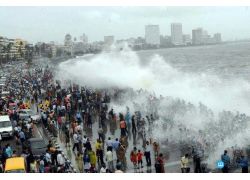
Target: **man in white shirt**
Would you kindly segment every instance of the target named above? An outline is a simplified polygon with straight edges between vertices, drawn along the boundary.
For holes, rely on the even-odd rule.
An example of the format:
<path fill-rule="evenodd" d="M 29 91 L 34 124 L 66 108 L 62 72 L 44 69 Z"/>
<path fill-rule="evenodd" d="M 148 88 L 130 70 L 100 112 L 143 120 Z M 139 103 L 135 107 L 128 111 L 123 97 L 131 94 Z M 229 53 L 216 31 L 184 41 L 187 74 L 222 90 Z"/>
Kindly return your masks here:
<path fill-rule="evenodd" d="M 65 160 L 62 154 L 61 155 L 61 151 L 59 151 L 57 155 L 57 161 L 59 166 L 64 166 L 65 162 Z"/>
<path fill-rule="evenodd" d="M 113 169 L 113 156 L 112 151 L 108 150 L 106 154 L 106 160 L 108 164 L 108 168 L 111 172 Z"/>
<path fill-rule="evenodd" d="M 75 152 L 75 149 L 76 147 L 78 152 L 79 150 L 79 141 L 78 134 L 76 133 L 74 133 L 73 137 L 73 141 L 74 143 L 72 151 Z"/>
<path fill-rule="evenodd" d="M 51 163 L 52 162 L 51 159 L 51 155 L 47 149 L 46 151 L 45 158 L 47 163 Z"/>
<path fill-rule="evenodd" d="M 151 157 L 150 153 L 152 149 L 150 143 L 149 145 L 149 141 L 146 142 L 145 152 L 145 156 L 147 164 L 147 166 L 151 166 Z"/>

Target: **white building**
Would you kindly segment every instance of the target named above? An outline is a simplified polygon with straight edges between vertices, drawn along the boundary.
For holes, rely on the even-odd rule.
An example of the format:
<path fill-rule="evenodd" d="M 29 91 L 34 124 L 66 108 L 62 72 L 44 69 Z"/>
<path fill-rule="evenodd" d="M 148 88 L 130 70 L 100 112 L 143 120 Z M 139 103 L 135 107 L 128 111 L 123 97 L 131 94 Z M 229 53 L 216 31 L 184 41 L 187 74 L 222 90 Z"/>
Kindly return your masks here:
<path fill-rule="evenodd" d="M 173 45 L 183 45 L 183 41 L 182 30 L 182 24 L 180 23 L 172 23 L 171 26 L 171 41 Z"/>
<path fill-rule="evenodd" d="M 145 28 L 145 36 L 146 44 L 155 45 L 160 45 L 160 32 L 159 25 L 146 25 Z"/>

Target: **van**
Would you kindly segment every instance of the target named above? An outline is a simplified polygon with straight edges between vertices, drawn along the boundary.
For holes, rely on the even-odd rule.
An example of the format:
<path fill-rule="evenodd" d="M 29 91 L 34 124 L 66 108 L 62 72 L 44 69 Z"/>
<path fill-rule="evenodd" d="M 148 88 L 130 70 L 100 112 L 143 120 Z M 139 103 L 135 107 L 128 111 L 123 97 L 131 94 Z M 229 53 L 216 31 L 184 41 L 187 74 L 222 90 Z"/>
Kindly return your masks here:
<path fill-rule="evenodd" d="M 3 139 L 4 136 L 5 137 L 13 137 L 13 128 L 12 124 L 8 115 L 2 115 L 4 116 L 0 116 L 0 133 Z"/>
<path fill-rule="evenodd" d="M 24 173 L 26 172 L 26 168 L 25 161 L 24 157 L 12 157 L 14 158 L 9 158 L 6 160 L 5 171 L 3 172 L 8 173 Z"/>

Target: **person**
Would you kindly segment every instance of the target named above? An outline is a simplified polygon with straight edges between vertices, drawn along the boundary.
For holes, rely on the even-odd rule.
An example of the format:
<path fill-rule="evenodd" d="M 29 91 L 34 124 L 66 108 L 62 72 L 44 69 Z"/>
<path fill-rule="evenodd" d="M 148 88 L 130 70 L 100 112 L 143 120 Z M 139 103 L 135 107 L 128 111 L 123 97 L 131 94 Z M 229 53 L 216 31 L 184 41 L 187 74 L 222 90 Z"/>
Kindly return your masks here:
<path fill-rule="evenodd" d="M 100 140 L 103 142 L 105 141 L 105 135 L 101 126 L 98 130 L 98 135 Z"/>
<path fill-rule="evenodd" d="M 86 146 L 87 138 L 85 134 L 82 139 L 82 143 L 85 148 Z"/>
<path fill-rule="evenodd" d="M 96 162 L 97 160 L 95 152 L 91 149 L 88 151 L 88 153 L 90 160 L 91 167 L 96 167 Z"/>
<path fill-rule="evenodd" d="M 121 165 L 118 165 L 117 163 L 115 173 L 123 173 L 123 171 L 121 169 Z"/>
<path fill-rule="evenodd" d="M 142 160 L 143 154 L 139 148 L 137 155 L 138 164 L 138 168 L 144 168 L 143 167 L 143 161 Z M 142 167 L 140 167 L 140 166 L 141 166 Z"/>
<path fill-rule="evenodd" d="M 227 150 L 224 150 L 224 154 L 221 155 L 221 160 L 223 161 L 224 165 L 223 169 L 222 167 L 222 172 L 224 173 L 228 173 L 229 169 L 230 162 L 230 158 L 227 154 Z"/>
<path fill-rule="evenodd" d="M 51 164 L 52 163 L 51 154 L 50 155 L 49 150 L 46 150 L 45 159 L 46 163 L 45 161 L 46 165 L 48 164 Z"/>
<path fill-rule="evenodd" d="M 159 154 L 158 155 L 160 148 L 158 143 L 154 141 L 153 143 L 154 157 L 157 158 Z"/>
<path fill-rule="evenodd" d="M 239 161 L 239 165 L 240 165 L 242 169 L 242 173 L 248 173 L 248 161 L 247 157 L 244 157 L 244 155 L 242 155 Z"/>
<path fill-rule="evenodd" d="M 138 148 L 134 147 L 130 154 L 130 159 L 134 166 L 134 169 L 138 168 L 137 167 L 137 161 L 138 163 L 137 156 L 137 149 Z"/>
<path fill-rule="evenodd" d="M 22 129 L 19 133 L 19 137 L 22 145 L 23 146 L 26 139 L 25 135 Z"/>
<path fill-rule="evenodd" d="M 45 171 L 45 166 L 43 158 L 41 156 L 39 163 L 39 173 L 44 173 Z"/>
<path fill-rule="evenodd" d="M 201 165 L 201 160 L 200 155 L 198 150 L 194 150 L 193 152 L 194 156 L 193 154 L 194 169 L 194 172 L 197 173 L 201 173 L 202 172 Z"/>
<path fill-rule="evenodd" d="M 113 171 L 113 155 L 111 150 L 109 149 L 106 153 L 106 160 L 108 164 L 108 169 L 109 171 Z"/>
<path fill-rule="evenodd" d="M 85 145 L 86 150 L 88 151 L 92 150 L 91 144 L 89 139 L 88 137 Z"/>
<path fill-rule="evenodd" d="M 131 121 L 130 123 L 131 119 L 130 121 L 131 117 L 130 114 L 128 109 L 127 108 L 127 112 L 125 116 L 126 126 L 127 124 L 128 131 L 130 131 L 130 129 L 131 125 L 130 127 Z"/>
<path fill-rule="evenodd" d="M 6 147 L 5 152 L 7 156 L 7 158 L 8 158 L 12 157 L 13 153 L 13 151 L 9 143 L 8 145 L 7 143 Z"/>
<path fill-rule="evenodd" d="M 73 142 L 74 144 L 72 150 L 75 154 L 75 149 L 76 147 L 78 152 L 79 150 L 79 141 L 78 134 L 75 132 L 73 136 Z"/>
<path fill-rule="evenodd" d="M 53 144 L 51 140 L 49 140 L 49 142 L 47 146 L 47 148 L 50 152 L 50 150 L 53 146 Z"/>
<path fill-rule="evenodd" d="M 163 154 L 161 153 L 160 153 L 156 160 L 155 166 L 156 172 L 157 173 L 165 173 L 164 164 Z"/>
<path fill-rule="evenodd" d="M 58 151 L 57 158 L 58 166 L 63 167 L 65 164 L 65 160 L 63 156 L 61 151 Z"/>
<path fill-rule="evenodd" d="M 182 157 L 181 160 L 181 169 L 182 173 L 188 173 L 190 170 L 188 163 L 189 164 L 188 154 L 184 154 L 186 155 Z"/>
<path fill-rule="evenodd" d="M 135 115 L 133 115 L 132 118 L 132 133 L 135 134 L 136 134 L 137 130 L 136 129 L 136 124 Z"/>
<path fill-rule="evenodd" d="M 106 173 L 107 171 L 106 165 L 103 163 L 101 169 L 100 168 L 100 173 Z"/>
<path fill-rule="evenodd" d="M 33 173 L 37 173 L 38 171 L 37 167 L 37 163 L 35 159 L 31 159 L 30 166 L 30 172 Z"/>
<path fill-rule="evenodd" d="M 83 162 L 83 158 L 82 153 L 78 152 L 75 158 L 75 160 L 79 168 L 78 167 L 79 171 L 79 172 L 83 172 L 83 165 L 84 167 Z"/>
<path fill-rule="evenodd" d="M 117 155 L 117 154 L 120 142 L 119 141 L 117 137 L 114 142 L 113 140 L 112 146 L 115 152 L 116 152 L 116 157 Z"/>
<path fill-rule="evenodd" d="M 104 163 L 103 160 L 103 148 L 102 150 L 103 146 L 102 143 L 100 139 L 97 139 L 97 141 L 95 145 L 96 151 L 96 155 L 98 158 L 98 164 L 103 164 Z"/>
<path fill-rule="evenodd" d="M 90 167 L 91 167 L 89 155 L 86 153 L 85 152 L 83 159 L 84 164 L 83 162 L 84 167 L 83 168 L 85 173 L 89 172 Z"/>
<path fill-rule="evenodd" d="M 126 124 L 125 120 L 121 119 L 120 123 L 121 135 L 122 136 L 126 136 Z"/>
<path fill-rule="evenodd" d="M 67 149 L 68 145 L 70 148 L 70 136 L 68 128 L 66 128 L 65 131 L 65 141 L 66 145 L 65 145 Z"/>
<path fill-rule="evenodd" d="M 111 153 L 113 148 L 112 143 L 113 145 L 111 138 L 112 137 L 109 137 L 106 143 L 107 147 L 107 150 L 108 152 L 110 149 Z"/>
<path fill-rule="evenodd" d="M 12 158 L 13 157 L 18 157 L 16 150 L 13 150 Z"/>
<path fill-rule="evenodd" d="M 121 164 L 121 168 L 124 169 L 125 169 L 126 165 L 126 155 L 125 157 L 126 153 L 126 147 L 122 144 L 120 142 L 117 152 L 117 161 L 118 159 Z"/>
<path fill-rule="evenodd" d="M 149 141 L 146 141 L 145 153 L 144 153 L 146 160 L 147 166 L 151 166 L 151 154 L 150 156 L 151 149 L 151 145 L 150 147 Z"/>

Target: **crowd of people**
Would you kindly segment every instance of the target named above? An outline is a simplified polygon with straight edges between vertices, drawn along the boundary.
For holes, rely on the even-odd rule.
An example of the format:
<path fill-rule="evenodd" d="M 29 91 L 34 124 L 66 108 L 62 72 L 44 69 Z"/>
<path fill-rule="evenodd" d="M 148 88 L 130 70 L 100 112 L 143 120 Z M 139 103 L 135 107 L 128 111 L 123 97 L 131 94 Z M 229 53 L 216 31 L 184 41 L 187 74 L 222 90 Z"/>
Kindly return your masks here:
<path fill-rule="evenodd" d="M 64 81 L 56 80 L 53 72 L 49 66 L 33 65 L 27 68 L 23 63 L 20 67 L 13 68 L 8 75 L 4 91 L 9 91 L 9 95 L 0 99 L 0 110 L 2 114 L 8 114 L 14 127 L 15 148 L 8 144 L 2 146 L 3 140 L 0 135 L 1 172 L 4 170 L 6 159 L 13 157 L 21 156 L 25 158 L 27 166 L 27 172 L 38 172 L 43 173 L 54 172 L 70 172 L 70 167 L 69 163 L 65 158 L 64 150 L 57 150 L 51 140 L 48 142 L 46 151 L 38 157 L 33 155 L 32 151 L 27 145 L 27 140 L 35 136 L 36 125 L 31 117 L 26 120 L 20 118 L 19 111 L 23 109 L 31 109 L 36 112 L 41 116 L 41 122 L 38 122 L 42 128 L 47 129 L 52 133 L 54 137 L 58 137 L 67 150 L 68 149 L 74 153 L 75 159 L 79 172 L 92 173 L 107 173 L 136 172 L 144 172 L 146 166 L 146 172 L 152 172 L 152 168 L 157 173 L 164 173 L 167 158 L 164 152 L 161 152 L 160 146 L 160 142 L 154 139 L 155 122 L 163 116 L 160 111 L 162 107 L 160 107 L 163 102 L 170 99 L 157 98 L 147 93 L 141 90 L 137 92 L 125 91 L 117 88 L 111 89 L 96 89 L 80 86 L 70 81 Z M 172 100 L 168 105 L 168 114 L 164 114 L 165 123 L 160 127 L 170 131 L 171 128 L 176 127 L 182 135 L 179 142 L 181 144 L 184 140 L 194 146 L 191 153 L 184 150 L 180 159 L 180 169 L 182 173 L 189 173 L 191 164 L 190 160 L 193 156 L 194 172 L 205 172 L 201 165 L 202 158 L 204 157 L 204 150 L 210 150 L 212 146 L 206 133 L 216 129 L 207 129 L 193 133 L 202 138 L 199 142 L 194 136 L 189 136 L 192 130 L 173 121 L 178 116 L 184 116 L 187 112 L 191 112 L 195 111 L 195 107 L 191 104 L 185 104 L 185 102 Z M 116 112 L 116 109 L 110 106 L 111 101 L 120 103 L 129 92 L 132 98 L 146 93 L 147 101 L 146 106 L 145 104 L 134 103 L 133 111 L 128 107 L 124 107 L 124 112 Z M 209 127 L 219 127 L 230 116 L 232 121 L 237 122 L 237 126 L 227 125 L 231 131 L 238 131 L 242 124 L 249 118 L 245 115 L 235 115 L 225 112 L 220 115 L 220 120 L 215 123 L 209 122 Z M 200 105 L 200 114 L 205 114 L 206 118 L 214 118 L 213 112 L 204 106 Z M 228 172 L 227 165 L 229 162 L 226 152 L 221 159 L 225 165 L 223 172 Z M 242 157 L 238 162 L 246 172 L 247 163 L 246 158 Z M 213 135 L 220 139 L 228 132 L 222 131 Z M 133 144 L 128 143 L 132 136 Z M 170 140 L 167 139 L 166 144 L 170 145 Z"/>

